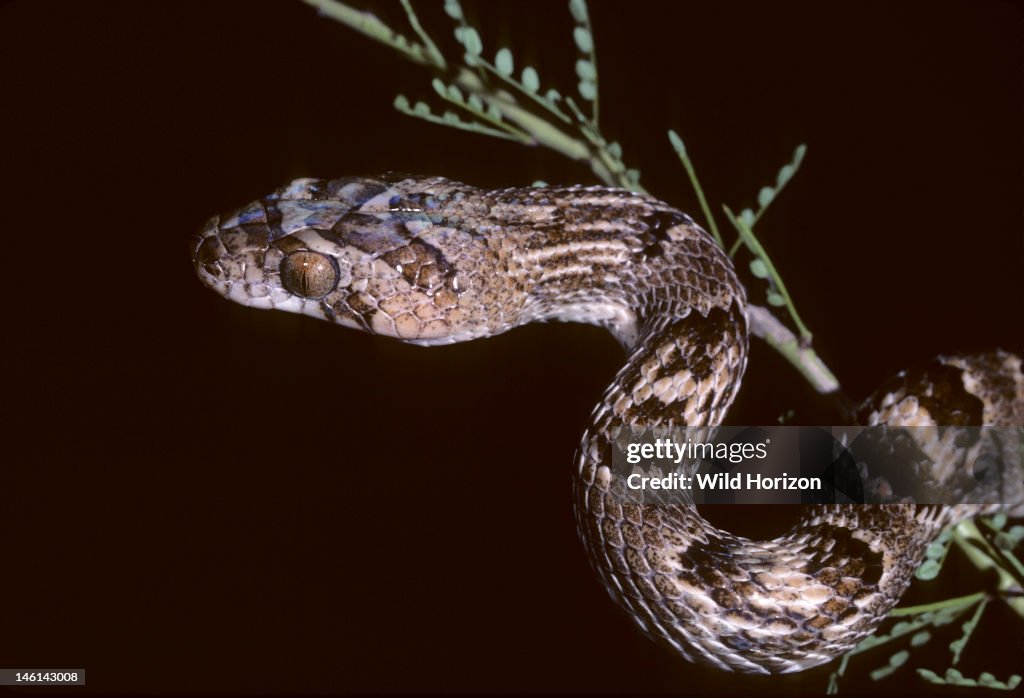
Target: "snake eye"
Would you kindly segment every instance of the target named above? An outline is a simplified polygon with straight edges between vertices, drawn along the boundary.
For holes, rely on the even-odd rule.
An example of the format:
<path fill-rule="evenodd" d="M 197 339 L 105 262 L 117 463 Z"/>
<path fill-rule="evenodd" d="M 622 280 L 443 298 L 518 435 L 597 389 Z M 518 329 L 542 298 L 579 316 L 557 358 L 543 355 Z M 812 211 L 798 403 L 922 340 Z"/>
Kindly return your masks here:
<path fill-rule="evenodd" d="M 325 296 L 335 289 L 339 280 L 339 273 L 336 261 L 327 255 L 306 250 L 295 252 L 287 256 L 280 264 L 281 279 L 284 286 L 290 292 L 303 297 L 316 299 Z"/>

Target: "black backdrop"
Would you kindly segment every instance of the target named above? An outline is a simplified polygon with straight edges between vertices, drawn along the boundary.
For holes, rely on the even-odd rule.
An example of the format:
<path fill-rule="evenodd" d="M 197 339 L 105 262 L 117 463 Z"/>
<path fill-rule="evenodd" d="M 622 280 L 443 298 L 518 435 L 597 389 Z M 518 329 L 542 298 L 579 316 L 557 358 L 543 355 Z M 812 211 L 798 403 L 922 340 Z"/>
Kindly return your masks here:
<path fill-rule="evenodd" d="M 208 216 L 250 201 L 295 177 L 403 171 L 441 174 L 482 186 L 594 181 L 587 168 L 554 155 L 426 124 L 392 110 L 395 91 L 429 99 L 429 75 L 381 47 L 297 3 L 12 3 L 0 8 L 5 264 L 5 454 L 0 479 L 4 614 L 0 636 L 0 667 L 87 667 L 90 690 L 261 691 L 821 691 L 829 669 L 783 679 L 734 678 L 680 662 L 644 639 L 612 605 L 586 566 L 570 509 L 571 457 L 590 408 L 623 357 L 613 341 L 595 328 L 571 326 L 529 327 L 486 341 L 424 351 L 301 317 L 241 308 L 204 291 L 191 271 L 186 242 Z M 745 207 L 801 141 L 810 145 L 804 168 L 758 228 L 828 361 L 852 396 L 862 396 L 890 373 L 943 351 L 1020 348 L 1022 164 L 1021 14 L 1005 3 L 593 3 L 604 125 L 654 194 L 696 213 L 695 200 L 664 135 L 669 126 L 683 134 L 711 199 Z M 466 3 L 490 54 L 500 44 L 541 68 L 542 84 L 573 90 L 571 23 L 563 3 Z M 791 408 L 798 423 L 827 423 L 834 416 L 774 353 L 755 342 L 744 389 L 731 423 L 769 423 Z M 993 620 L 964 671 L 1013 668 L 1021 629 Z M 917 685 L 913 666 L 946 667 L 937 659 L 914 659 L 882 691 Z M 449 37 L 451 23 L 432 5 L 421 13 L 434 36 Z M 871 689 L 863 674 L 886 660 L 884 654 L 854 667 L 854 684 Z M 376 9 L 395 24 L 403 22 L 397 4 Z M 782 529 L 758 512 L 759 533 Z"/>

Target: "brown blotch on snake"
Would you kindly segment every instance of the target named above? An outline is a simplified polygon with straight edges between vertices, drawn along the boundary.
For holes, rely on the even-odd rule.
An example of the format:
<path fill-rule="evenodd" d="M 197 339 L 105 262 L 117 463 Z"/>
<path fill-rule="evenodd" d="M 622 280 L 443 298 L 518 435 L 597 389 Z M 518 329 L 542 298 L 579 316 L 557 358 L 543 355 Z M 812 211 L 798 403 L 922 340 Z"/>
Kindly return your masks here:
<path fill-rule="evenodd" d="M 195 269 L 204 283 L 229 299 L 250 306 L 295 312 L 426 346 L 491 336 L 536 320 L 586 322 L 608 328 L 627 350 L 627 360 L 595 408 L 578 450 L 575 504 L 579 531 L 593 565 L 609 593 L 645 631 L 686 658 L 733 671 L 764 674 L 800 671 L 836 658 L 872 632 L 904 592 L 928 545 L 948 523 L 982 511 L 978 506 L 947 507 L 820 505 L 804 507 L 801 520 L 789 533 L 769 541 L 751 541 L 715 528 L 685 499 L 672 503 L 630 501 L 607 456 L 619 430 L 651 427 L 720 425 L 739 388 L 747 358 L 746 294 L 727 255 L 687 215 L 652 197 L 604 187 L 520 188 L 488 191 L 440 178 L 391 174 L 378 177 L 296 181 L 236 212 L 209 220 L 194 247 Z M 905 375 L 887 385 L 860 413 L 867 424 L 1020 424 L 1024 419 L 1024 385 L 1018 356 L 996 351 L 985 356 L 944 358 L 923 374 Z"/>

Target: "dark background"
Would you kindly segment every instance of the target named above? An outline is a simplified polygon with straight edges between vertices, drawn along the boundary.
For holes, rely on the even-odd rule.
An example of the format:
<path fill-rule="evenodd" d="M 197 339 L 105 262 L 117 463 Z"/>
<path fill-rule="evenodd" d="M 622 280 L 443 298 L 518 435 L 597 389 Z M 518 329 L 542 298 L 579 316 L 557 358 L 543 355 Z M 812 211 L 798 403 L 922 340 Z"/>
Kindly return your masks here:
<path fill-rule="evenodd" d="M 495 339 L 427 351 L 295 316 L 242 308 L 203 290 L 191 270 L 187 241 L 209 215 L 242 205 L 299 176 L 327 177 L 395 170 L 443 175 L 482 186 L 595 182 L 587 167 L 548 153 L 429 125 L 392 110 L 394 93 L 430 99 L 429 74 L 299 3 L 117 3 L 13 2 L 0 7 L 5 263 L 4 464 L 0 472 L 3 610 L 0 667 L 86 667 L 90 690 L 239 692 L 452 691 L 822 691 L 829 668 L 787 678 L 735 678 L 684 663 L 644 639 L 612 605 L 586 565 L 570 510 L 571 458 L 590 409 L 623 358 L 612 338 L 589 326 L 534 326 Z M 815 346 L 852 396 L 861 398 L 890 373 L 943 352 L 1021 347 L 1022 164 L 1021 14 L 1001 2 L 591 3 L 601 80 L 602 124 L 652 193 L 696 214 L 697 205 L 664 133 L 671 126 L 684 136 L 711 201 L 747 207 L 801 141 L 810 146 L 804 167 L 757 229 L 815 335 Z M 543 85 L 574 92 L 572 23 L 563 2 L 465 3 L 490 56 L 500 44 L 539 68 Z M 769 423 L 792 408 L 796 423 L 829 423 L 834 414 L 774 352 L 755 342 L 744 387 L 730 423 Z M 966 674 L 1020 672 L 1021 630 L 992 610 L 965 661 Z M 921 686 L 911 668 L 948 666 L 943 641 L 935 658 L 917 654 L 893 680 L 877 685 L 863 678 L 887 653 L 853 665 L 850 688 L 892 691 Z M 422 21 L 453 57 L 449 21 L 437 7 L 422 2 Z M 767 508 L 752 515 L 760 535 L 780 533 L 785 526 Z M 374 11 L 405 28 L 399 5 L 380 2 Z M 966 592 L 985 581 L 967 577 Z"/>

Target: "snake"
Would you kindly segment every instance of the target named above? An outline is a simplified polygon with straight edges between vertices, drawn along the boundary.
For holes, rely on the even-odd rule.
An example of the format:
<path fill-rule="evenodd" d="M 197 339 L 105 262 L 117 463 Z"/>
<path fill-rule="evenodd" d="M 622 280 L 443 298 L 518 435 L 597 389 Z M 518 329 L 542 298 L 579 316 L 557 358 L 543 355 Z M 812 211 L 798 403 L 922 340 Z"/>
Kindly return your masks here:
<path fill-rule="evenodd" d="M 822 504 L 803 506 L 799 522 L 787 533 L 769 541 L 748 540 L 713 526 L 685 496 L 668 501 L 638 500 L 623 493 L 623 474 L 608 461 L 609 449 L 627 428 L 720 426 L 738 392 L 747 363 L 749 326 L 747 294 L 727 253 L 689 216 L 650 195 L 605 186 L 525 187 L 486 190 L 441 177 L 389 173 L 381 176 L 296 180 L 235 211 L 210 218 L 192 244 L 193 267 L 204 284 L 226 298 L 249 307 L 297 313 L 416 345 L 435 346 L 494 336 L 530 322 L 585 322 L 608 329 L 626 351 L 626 360 L 592 412 L 575 460 L 574 501 L 578 530 L 593 568 L 614 600 L 627 611 L 641 630 L 688 660 L 748 675 L 798 672 L 834 659 L 871 634 L 903 595 L 930 544 L 946 526 L 996 505 Z M 1019 357 L 1003 350 L 976 355 L 938 358 L 920 371 L 900 373 L 859 408 L 862 423 L 889 425 L 1024 425 L 1024 384 Z M 1024 509 L 1018 477 L 1010 497 L 1016 515 Z"/>

